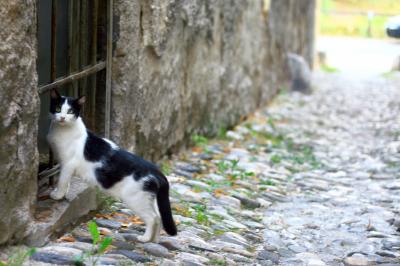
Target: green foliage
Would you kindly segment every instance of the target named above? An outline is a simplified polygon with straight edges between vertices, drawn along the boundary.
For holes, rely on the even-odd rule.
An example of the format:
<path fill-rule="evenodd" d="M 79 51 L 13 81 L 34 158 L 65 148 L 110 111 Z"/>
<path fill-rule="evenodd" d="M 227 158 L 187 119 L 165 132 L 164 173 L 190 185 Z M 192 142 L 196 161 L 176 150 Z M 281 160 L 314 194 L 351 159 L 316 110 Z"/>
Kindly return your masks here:
<path fill-rule="evenodd" d="M 2 263 L 0 260 L 0 266 L 21 266 L 24 264 L 25 260 L 29 258 L 31 256 L 36 252 L 36 249 L 34 248 L 30 248 L 27 250 L 20 250 L 15 253 L 12 255 L 10 257 L 5 263 Z"/>
<path fill-rule="evenodd" d="M 225 219 L 221 216 L 217 214 L 213 213 L 209 215 L 213 218 L 213 219 L 217 221 L 221 221 Z"/>
<path fill-rule="evenodd" d="M 107 237 L 105 238 L 104 238 L 102 242 L 100 244 L 97 252 L 100 254 L 104 253 L 107 248 L 108 247 L 110 246 L 112 242 L 112 238 L 111 237 Z"/>
<path fill-rule="evenodd" d="M 230 186 L 232 185 L 232 182 L 229 180 L 215 181 L 211 179 L 205 179 L 204 182 L 211 186 L 211 191 L 208 192 L 213 192 L 213 190 L 223 187 Z"/>
<path fill-rule="evenodd" d="M 400 11 L 400 2 L 397 0 L 345 0 L 323 0 L 319 16 L 320 33 L 324 35 L 337 35 L 382 38 L 386 37 L 384 26 L 389 16 L 375 15 L 370 22 L 370 36 L 368 36 L 368 12 L 371 11 L 378 13 L 390 15 L 397 15 Z M 339 11 L 334 13 L 330 11 Z"/>
<path fill-rule="evenodd" d="M 207 146 L 209 141 L 207 137 L 199 135 L 194 135 L 191 137 L 192 143 L 193 141 L 194 146 L 202 148 L 205 153 L 210 153 L 210 152 Z"/>
<path fill-rule="evenodd" d="M 97 265 L 97 261 L 98 261 L 100 255 L 104 253 L 109 246 L 110 246 L 112 242 L 112 238 L 110 237 L 101 238 L 99 230 L 97 225 L 94 221 L 90 221 L 88 224 L 88 231 L 90 232 L 92 239 L 92 247 L 90 251 L 88 251 L 84 252 L 81 256 L 75 257 L 75 265 L 79 266 L 84 265 L 84 262 L 86 259 L 91 262 L 93 266 Z"/>
<path fill-rule="evenodd" d="M 232 170 L 236 170 L 239 162 L 239 160 L 231 160 L 230 163 L 231 164 L 230 167 Z"/>
<path fill-rule="evenodd" d="M 252 134 L 257 137 L 261 138 L 269 142 L 274 147 L 281 147 L 285 139 L 283 135 L 281 134 L 276 134 L 269 132 L 257 132 L 253 131 Z"/>
<path fill-rule="evenodd" d="M 192 215 L 192 213 L 190 209 L 189 208 L 189 204 L 183 204 L 185 205 L 177 206 L 174 208 L 175 212 L 176 213 L 182 216 L 187 217 L 191 217 Z"/>
<path fill-rule="evenodd" d="M 196 211 L 196 217 L 195 217 L 198 223 L 207 226 L 211 225 L 210 224 L 208 217 L 206 213 L 206 207 L 205 205 L 197 204 L 193 207 Z"/>
<path fill-rule="evenodd" d="M 277 185 L 271 180 L 270 179 L 266 180 L 260 180 L 260 182 L 258 182 L 262 185 L 273 186 Z"/>
<path fill-rule="evenodd" d="M 325 72 L 328 73 L 335 73 L 340 71 L 338 69 L 325 64 L 324 64 L 320 66 L 320 69 Z"/>
<path fill-rule="evenodd" d="M 270 162 L 276 165 L 282 163 L 283 160 L 291 161 L 298 165 L 303 165 L 307 164 L 314 168 L 320 168 L 322 165 L 317 159 L 314 155 L 313 148 L 309 146 L 302 144 L 296 144 L 293 139 L 278 131 L 277 130 L 276 123 L 271 116 L 267 122 L 271 127 L 273 131 L 257 131 L 253 130 L 250 123 L 245 123 L 244 126 L 249 130 L 251 135 L 256 138 L 262 143 L 267 142 L 261 145 L 267 145 L 267 151 L 274 152 L 270 158 Z M 218 162 L 218 168 L 220 172 L 225 171 L 230 168 L 229 164 L 225 162 Z M 289 166 L 284 167 L 293 173 L 300 171 L 299 167 L 295 165 Z M 311 132 L 308 136 L 312 137 Z M 241 175 L 242 178 L 246 176 Z"/>
<path fill-rule="evenodd" d="M 93 245 L 95 245 L 99 242 L 100 238 L 100 232 L 99 232 L 97 224 L 93 221 L 90 221 L 88 224 L 88 229 L 92 237 Z"/>
<path fill-rule="evenodd" d="M 203 147 L 204 146 L 208 144 L 208 139 L 204 136 L 198 135 L 196 134 L 192 136 L 191 139 L 195 146 Z"/>
<path fill-rule="evenodd" d="M 216 259 L 210 259 L 210 265 L 221 266 L 226 266 L 227 264 L 228 263 L 224 260 Z"/>
<path fill-rule="evenodd" d="M 320 162 L 318 162 L 314 154 L 313 149 L 312 147 L 304 145 L 299 145 L 299 147 L 297 149 L 297 153 L 288 158 L 291 160 L 299 164 L 303 164 L 307 163 L 311 165 L 314 168 L 319 168 L 322 166 Z"/>
<path fill-rule="evenodd" d="M 224 183 L 226 184 L 227 183 L 232 186 L 236 180 L 240 179 L 243 180 L 247 178 L 248 177 L 254 176 L 254 173 L 249 171 L 245 171 L 242 169 L 238 167 L 239 160 L 222 160 L 217 163 L 218 173 L 219 174 L 227 178 L 228 180 Z"/>
<path fill-rule="evenodd" d="M 215 236 L 218 236 L 223 234 L 227 231 L 220 229 L 215 229 L 213 233 Z"/>
<path fill-rule="evenodd" d="M 275 123 L 272 117 L 268 117 L 268 123 L 271 127 L 274 131 L 276 129 L 275 124 Z"/>
<path fill-rule="evenodd" d="M 228 163 L 226 162 L 228 161 L 224 161 L 222 160 L 217 163 L 218 172 L 221 174 L 223 174 L 230 168 Z"/>
<path fill-rule="evenodd" d="M 286 86 L 282 86 L 279 88 L 278 95 L 282 96 L 288 94 L 289 92 L 289 88 Z"/>
<path fill-rule="evenodd" d="M 111 197 L 104 193 L 99 189 L 97 189 L 96 193 L 98 205 L 99 205 L 99 209 L 105 210 L 109 210 L 113 209 L 113 206 L 116 201 L 113 197 Z"/>
<path fill-rule="evenodd" d="M 288 160 L 300 165 L 308 164 L 313 168 L 320 168 L 322 165 L 317 159 L 314 154 L 313 149 L 312 147 L 304 145 L 298 145 L 293 147 L 290 151 L 290 155 L 284 157 L 284 159 Z"/>
<path fill-rule="evenodd" d="M 278 164 L 282 161 L 282 157 L 276 154 L 275 153 L 272 157 L 271 155 L 270 161 L 274 164 Z"/>
<path fill-rule="evenodd" d="M 227 129 L 226 127 L 220 127 L 218 130 L 217 138 L 218 137 L 220 139 L 226 139 Z"/>
<path fill-rule="evenodd" d="M 163 174 L 168 176 L 169 175 L 171 174 L 171 170 L 170 166 L 167 162 L 163 162 L 161 166 L 161 170 Z"/>
<path fill-rule="evenodd" d="M 385 72 L 381 74 L 384 78 L 393 78 L 395 74 L 396 73 L 400 73 L 397 71 L 387 71 L 389 72 Z"/>

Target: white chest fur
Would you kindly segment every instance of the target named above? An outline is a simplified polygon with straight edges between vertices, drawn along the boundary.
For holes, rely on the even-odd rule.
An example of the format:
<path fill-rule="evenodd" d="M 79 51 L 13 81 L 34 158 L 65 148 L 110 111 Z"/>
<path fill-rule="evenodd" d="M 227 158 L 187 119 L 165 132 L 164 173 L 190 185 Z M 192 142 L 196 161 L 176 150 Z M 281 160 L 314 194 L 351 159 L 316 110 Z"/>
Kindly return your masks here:
<path fill-rule="evenodd" d="M 87 132 L 85 126 L 79 117 L 76 122 L 67 126 L 54 123 L 51 124 L 48 136 L 48 141 L 51 146 L 53 152 L 60 164 L 62 168 L 67 168 L 72 175 L 78 176 L 84 179 L 89 183 L 96 184 L 94 172 L 97 167 L 101 166 L 100 162 L 95 163 L 85 160 L 84 156 L 84 152 L 87 136 Z"/>
<path fill-rule="evenodd" d="M 83 159 L 83 153 L 86 140 L 87 134 L 85 127 L 81 119 L 79 117 L 76 122 L 69 125 L 60 125 L 56 123 L 52 123 L 50 127 L 49 133 L 47 138 L 51 146 L 53 151 L 62 165 L 69 161 L 77 159 Z"/>

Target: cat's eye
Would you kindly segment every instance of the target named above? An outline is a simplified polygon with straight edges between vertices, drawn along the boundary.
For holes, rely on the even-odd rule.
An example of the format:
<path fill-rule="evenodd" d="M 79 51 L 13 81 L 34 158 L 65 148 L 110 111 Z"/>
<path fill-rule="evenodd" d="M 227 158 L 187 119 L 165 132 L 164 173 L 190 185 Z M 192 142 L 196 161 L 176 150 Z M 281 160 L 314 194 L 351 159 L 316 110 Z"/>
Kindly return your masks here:
<path fill-rule="evenodd" d="M 73 110 L 71 109 L 69 109 L 67 113 L 69 114 L 73 114 Z"/>
<path fill-rule="evenodd" d="M 55 111 L 57 112 L 61 112 L 61 108 L 60 107 L 56 107 Z"/>

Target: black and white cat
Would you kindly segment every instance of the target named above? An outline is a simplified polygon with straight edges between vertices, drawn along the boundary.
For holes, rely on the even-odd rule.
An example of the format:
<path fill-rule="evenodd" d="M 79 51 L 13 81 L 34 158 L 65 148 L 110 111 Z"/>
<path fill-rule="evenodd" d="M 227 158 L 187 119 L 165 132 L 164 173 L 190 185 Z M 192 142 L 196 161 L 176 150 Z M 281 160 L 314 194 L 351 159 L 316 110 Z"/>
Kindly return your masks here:
<path fill-rule="evenodd" d="M 177 235 L 177 229 L 172 216 L 169 198 L 169 185 L 167 179 L 155 165 L 135 155 L 120 148 L 113 142 L 107 139 L 99 137 L 87 130 L 80 116 L 80 110 L 85 101 L 85 96 L 75 99 L 68 97 L 61 96 L 56 90 L 52 90 L 50 107 L 51 123 L 47 139 L 54 154 L 61 166 L 61 170 L 57 187 L 49 196 L 57 201 L 65 196 L 68 190 L 71 176 L 77 176 L 83 179 L 89 184 L 98 186 L 112 196 L 120 200 L 136 213 L 146 224 L 145 234 L 137 239 L 142 242 L 158 242 L 161 222 L 166 232 L 170 235 Z"/>

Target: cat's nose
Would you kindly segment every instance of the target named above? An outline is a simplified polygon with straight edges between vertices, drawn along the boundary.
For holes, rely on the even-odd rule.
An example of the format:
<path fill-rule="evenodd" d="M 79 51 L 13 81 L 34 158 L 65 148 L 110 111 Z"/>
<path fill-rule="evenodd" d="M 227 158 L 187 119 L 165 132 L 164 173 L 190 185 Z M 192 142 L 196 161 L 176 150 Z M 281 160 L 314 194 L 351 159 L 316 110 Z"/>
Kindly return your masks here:
<path fill-rule="evenodd" d="M 61 115 L 60 120 L 62 122 L 66 121 L 65 120 L 65 117 L 62 117 Z"/>

